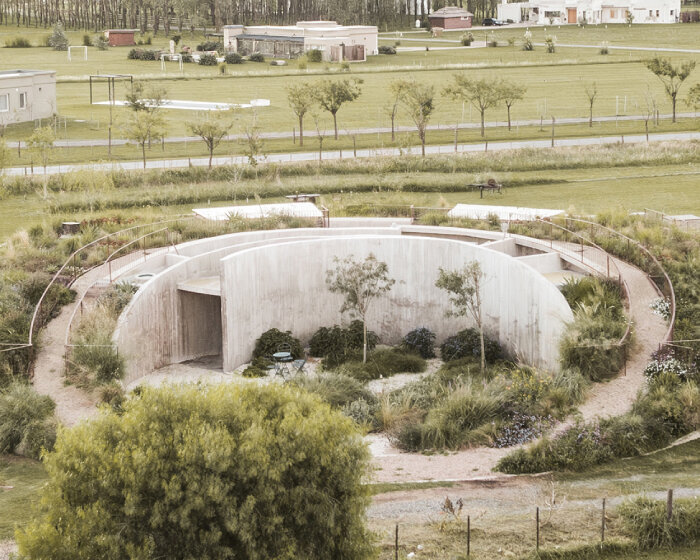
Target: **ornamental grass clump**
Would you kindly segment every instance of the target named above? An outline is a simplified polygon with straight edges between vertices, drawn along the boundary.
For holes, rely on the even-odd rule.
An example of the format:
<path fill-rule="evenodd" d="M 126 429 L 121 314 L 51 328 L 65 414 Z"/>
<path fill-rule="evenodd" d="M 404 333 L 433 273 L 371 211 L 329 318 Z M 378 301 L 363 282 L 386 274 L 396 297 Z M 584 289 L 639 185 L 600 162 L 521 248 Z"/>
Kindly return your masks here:
<path fill-rule="evenodd" d="M 674 499 L 671 517 L 668 516 L 667 505 L 665 501 L 652 499 L 647 497 L 639 497 L 625 502 L 617 510 L 626 532 L 630 534 L 640 549 L 671 548 L 696 544 L 700 539 L 700 501 L 696 499 Z"/>

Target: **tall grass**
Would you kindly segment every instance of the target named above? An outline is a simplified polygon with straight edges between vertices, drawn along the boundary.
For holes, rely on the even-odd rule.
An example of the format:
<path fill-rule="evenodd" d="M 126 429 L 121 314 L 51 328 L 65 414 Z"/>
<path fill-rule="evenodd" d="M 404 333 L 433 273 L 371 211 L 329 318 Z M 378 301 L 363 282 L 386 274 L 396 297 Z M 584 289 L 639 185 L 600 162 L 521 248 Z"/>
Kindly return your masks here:
<path fill-rule="evenodd" d="M 633 538 L 641 549 L 668 548 L 687 545 L 693 545 L 700 542 L 700 501 L 696 499 L 676 499 L 673 504 L 673 512 L 669 520 L 665 502 L 644 497 L 640 497 L 624 503 L 617 509 L 625 529 Z"/>

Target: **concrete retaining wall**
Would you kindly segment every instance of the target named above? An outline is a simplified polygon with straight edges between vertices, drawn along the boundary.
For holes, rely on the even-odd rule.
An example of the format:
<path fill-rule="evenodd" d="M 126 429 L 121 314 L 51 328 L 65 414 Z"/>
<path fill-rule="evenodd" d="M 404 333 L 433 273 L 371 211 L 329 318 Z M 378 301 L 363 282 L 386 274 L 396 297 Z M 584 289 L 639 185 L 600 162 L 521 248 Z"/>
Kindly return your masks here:
<path fill-rule="evenodd" d="M 339 236 L 338 237 L 272 244 L 235 253 L 222 260 L 223 361 L 225 370 L 230 371 L 250 359 L 255 341 L 263 332 L 273 327 L 290 331 L 301 340 L 308 340 L 317 328 L 341 323 L 342 296 L 328 292 L 326 285 L 326 270 L 333 267 L 333 257 L 343 258 L 351 254 L 361 259 L 371 253 L 388 264 L 390 275 L 397 281 L 390 293 L 374 303 L 368 317 L 369 327 L 377 332 L 384 343 L 395 344 L 408 331 L 419 326 L 427 326 L 436 332 L 439 341 L 472 324 L 468 319 L 444 318 L 449 306 L 446 293 L 435 287 L 439 266 L 448 269 L 457 268 L 474 259 L 480 262 L 484 273 L 483 308 L 487 332 L 499 339 L 510 352 L 530 364 L 551 370 L 558 370 L 558 341 L 565 323 L 572 319 L 571 310 L 559 290 L 529 266 L 500 252 L 454 240 L 408 236 Z"/>

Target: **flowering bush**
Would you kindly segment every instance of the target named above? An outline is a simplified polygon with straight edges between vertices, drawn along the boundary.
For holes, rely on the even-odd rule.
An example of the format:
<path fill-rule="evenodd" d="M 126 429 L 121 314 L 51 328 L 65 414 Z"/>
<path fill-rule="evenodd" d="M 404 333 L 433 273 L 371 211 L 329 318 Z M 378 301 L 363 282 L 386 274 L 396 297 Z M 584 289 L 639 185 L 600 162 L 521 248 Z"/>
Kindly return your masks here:
<path fill-rule="evenodd" d="M 670 301 L 664 298 L 657 298 L 651 302 L 649 306 L 653 313 L 661 316 L 665 319 L 668 319 L 670 315 Z"/>
<path fill-rule="evenodd" d="M 523 367 L 513 371 L 510 373 L 506 388 L 512 398 L 516 401 L 523 404 L 538 402 L 548 391 L 551 383 L 550 379 L 541 377 L 536 370 L 528 367 Z"/>
<path fill-rule="evenodd" d="M 510 447 L 515 445 L 519 445 L 538 438 L 554 423 L 554 419 L 550 416 L 543 417 L 516 413 L 509 422 L 502 427 L 492 446 L 498 448 Z"/>
<path fill-rule="evenodd" d="M 676 358 L 672 352 L 665 349 L 656 352 L 652 355 L 652 359 L 645 368 L 644 373 L 648 383 L 653 383 L 662 373 L 669 373 L 674 375 L 683 380 L 689 380 L 695 373 L 694 369 L 685 364 Z"/>

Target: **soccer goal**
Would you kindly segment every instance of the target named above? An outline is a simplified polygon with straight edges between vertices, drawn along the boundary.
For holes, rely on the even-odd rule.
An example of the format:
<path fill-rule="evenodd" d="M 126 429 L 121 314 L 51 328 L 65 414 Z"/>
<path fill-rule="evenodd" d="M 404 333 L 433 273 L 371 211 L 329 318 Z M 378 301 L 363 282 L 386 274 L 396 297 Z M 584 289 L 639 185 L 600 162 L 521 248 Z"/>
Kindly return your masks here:
<path fill-rule="evenodd" d="M 83 49 L 83 60 L 86 61 L 88 60 L 88 47 L 86 46 L 69 46 L 68 49 L 68 60 L 72 62 L 72 49 Z"/>

